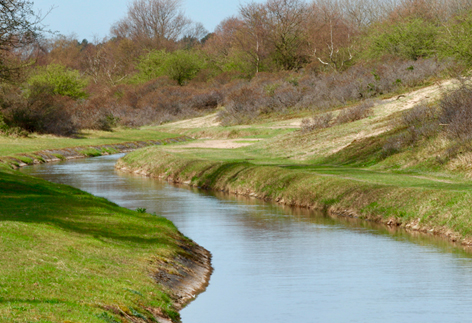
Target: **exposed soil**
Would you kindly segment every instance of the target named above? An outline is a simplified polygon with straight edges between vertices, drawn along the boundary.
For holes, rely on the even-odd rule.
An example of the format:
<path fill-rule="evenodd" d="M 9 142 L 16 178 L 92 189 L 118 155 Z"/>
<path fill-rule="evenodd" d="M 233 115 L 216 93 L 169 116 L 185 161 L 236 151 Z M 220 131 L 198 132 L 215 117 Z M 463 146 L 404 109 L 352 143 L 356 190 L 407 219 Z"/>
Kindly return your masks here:
<path fill-rule="evenodd" d="M 179 310 L 196 298 L 196 296 L 202 292 L 207 288 L 213 269 L 211 265 L 211 255 L 209 251 L 195 244 L 189 247 L 183 246 L 182 248 L 188 252 L 188 255 L 182 256 L 178 256 L 172 264 L 160 264 L 157 271 L 152 275 L 156 282 L 166 288 L 172 296 L 174 300 L 174 307 Z M 158 313 L 154 313 L 159 323 L 174 323 L 170 319 Z"/>

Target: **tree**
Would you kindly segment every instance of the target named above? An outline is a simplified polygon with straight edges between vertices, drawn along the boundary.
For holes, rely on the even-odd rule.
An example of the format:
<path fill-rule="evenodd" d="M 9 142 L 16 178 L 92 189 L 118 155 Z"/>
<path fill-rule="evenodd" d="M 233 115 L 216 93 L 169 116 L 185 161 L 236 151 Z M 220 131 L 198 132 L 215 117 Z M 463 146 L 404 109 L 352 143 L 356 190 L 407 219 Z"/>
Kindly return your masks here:
<path fill-rule="evenodd" d="M 43 26 L 41 25 L 42 17 L 34 12 L 32 8 L 33 3 L 26 0 L 0 0 L 0 80 L 5 81 L 11 80 L 19 71 L 22 65 L 15 61 L 14 51 L 34 43 L 43 30 Z"/>
<path fill-rule="evenodd" d="M 307 20 L 307 32 L 312 56 L 320 63 L 325 66 L 335 70 L 339 70 L 344 68 L 353 60 L 352 45 L 352 41 L 358 33 L 358 26 L 363 20 L 359 21 L 360 17 L 354 17 L 354 23 L 349 23 L 349 20 L 344 17 L 349 14 L 353 19 L 353 12 L 345 11 L 341 3 L 336 1 L 322 0 L 318 0 L 310 5 L 310 14 Z"/>
<path fill-rule="evenodd" d="M 134 64 L 136 59 L 139 55 L 135 44 L 129 39 L 118 39 L 106 40 L 95 44 L 89 44 L 81 53 L 81 70 L 86 75 L 90 77 L 95 84 L 105 84 L 114 86 L 126 79 L 134 70 Z"/>
<path fill-rule="evenodd" d="M 273 55 L 275 61 L 278 66 L 285 70 L 291 70 L 300 68 L 305 63 L 307 58 L 304 52 L 306 46 L 304 24 L 307 18 L 307 6 L 302 0 L 268 0 L 266 5 L 267 17 L 267 27 L 269 39 L 274 49 Z"/>
<path fill-rule="evenodd" d="M 197 52 L 189 50 L 178 50 L 171 53 L 161 50 L 159 51 L 152 51 L 143 57 L 141 59 L 137 67 L 139 72 L 135 77 L 135 82 L 142 83 L 162 76 L 166 76 L 175 81 L 180 85 L 183 85 L 187 82 L 195 77 L 199 71 L 203 69 L 205 65 L 205 61 Z"/>
<path fill-rule="evenodd" d="M 268 56 L 269 52 L 268 47 L 267 12 L 264 5 L 253 2 L 239 8 L 239 12 L 243 23 L 237 34 L 236 38 L 239 46 L 243 52 L 245 52 L 250 58 L 251 64 L 256 74 L 260 72 L 263 66 L 263 62 Z"/>
<path fill-rule="evenodd" d="M 141 44 L 145 48 L 162 49 L 174 46 L 177 41 L 188 33 L 192 26 L 192 21 L 186 17 L 181 9 L 181 0 L 134 0 L 128 7 L 128 11 L 127 16 L 119 21 L 113 26 L 111 31 L 113 36 L 121 38 L 129 38 Z M 200 31 L 198 27 L 193 26 L 197 33 Z"/>

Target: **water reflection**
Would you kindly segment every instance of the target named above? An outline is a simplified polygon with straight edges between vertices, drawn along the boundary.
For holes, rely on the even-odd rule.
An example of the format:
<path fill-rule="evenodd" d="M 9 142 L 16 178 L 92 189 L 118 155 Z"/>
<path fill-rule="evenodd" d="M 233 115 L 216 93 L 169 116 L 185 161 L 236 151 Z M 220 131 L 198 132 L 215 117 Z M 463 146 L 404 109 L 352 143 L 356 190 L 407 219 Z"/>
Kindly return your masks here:
<path fill-rule="evenodd" d="M 113 168 L 117 155 L 28 168 L 25 172 L 77 187 L 108 199 L 128 208 L 145 208 L 150 212 L 161 214 L 172 220 L 182 232 L 212 252 L 215 270 L 208 290 L 182 312 L 184 323 L 289 322 L 466 322 L 472 317 L 472 263 L 470 255 L 461 248 L 445 241 L 422 235 L 415 237 L 401 230 L 393 231 L 373 223 L 346 218 L 336 219 L 303 209 L 277 206 L 257 200 L 169 185 L 156 180 L 117 172 Z"/>

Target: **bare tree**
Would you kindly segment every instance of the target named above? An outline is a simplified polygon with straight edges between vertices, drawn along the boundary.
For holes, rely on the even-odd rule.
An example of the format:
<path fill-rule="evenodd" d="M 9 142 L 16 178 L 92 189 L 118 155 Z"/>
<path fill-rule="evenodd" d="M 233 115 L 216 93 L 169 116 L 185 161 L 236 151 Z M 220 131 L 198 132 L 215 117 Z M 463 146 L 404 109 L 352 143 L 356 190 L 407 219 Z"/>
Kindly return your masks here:
<path fill-rule="evenodd" d="M 241 19 L 243 23 L 236 37 L 239 46 L 251 59 L 251 64 L 253 65 L 255 73 L 259 72 L 263 61 L 268 55 L 268 44 L 267 15 L 267 11 L 264 5 L 258 4 L 253 2 L 239 8 Z"/>
<path fill-rule="evenodd" d="M 129 38 L 139 42 L 146 47 L 157 48 L 159 49 L 164 48 L 177 41 L 185 35 L 192 23 L 190 19 L 185 16 L 181 6 L 181 0 L 134 0 L 128 7 L 128 11 L 127 16 L 116 23 L 112 28 L 111 32 L 113 36 L 124 38 Z"/>
<path fill-rule="evenodd" d="M 272 43 L 274 50 L 274 58 L 278 66 L 286 70 L 290 70 L 300 68 L 306 61 L 304 50 L 306 43 L 306 34 L 304 28 L 307 17 L 307 5 L 302 0 L 268 0 L 266 5 L 267 15 L 267 28 L 270 42 Z"/>
<path fill-rule="evenodd" d="M 43 29 L 41 22 L 43 18 L 40 14 L 36 14 L 32 8 L 33 3 L 25 0 L 0 0 L 0 80 L 11 80 L 12 77 L 17 74 L 22 66 L 19 62 L 13 63 L 15 56 L 14 51 L 32 44 L 36 41 Z"/>
<path fill-rule="evenodd" d="M 310 19 L 307 20 L 308 24 L 307 29 L 310 36 L 310 45 L 313 57 L 319 62 L 325 66 L 336 70 L 343 69 L 353 58 L 352 41 L 358 32 L 358 29 L 351 24 L 345 17 L 341 3 L 337 1 L 323 0 L 318 0 L 312 4 L 310 11 Z"/>
<path fill-rule="evenodd" d="M 203 46 L 203 50 L 207 55 L 208 59 L 212 62 L 213 65 L 223 70 L 225 65 L 228 63 L 231 55 L 234 51 L 237 43 L 238 43 L 237 36 L 239 32 L 243 27 L 243 23 L 239 18 L 231 17 L 222 21 L 215 29 L 214 33 L 210 35 L 210 36 Z"/>

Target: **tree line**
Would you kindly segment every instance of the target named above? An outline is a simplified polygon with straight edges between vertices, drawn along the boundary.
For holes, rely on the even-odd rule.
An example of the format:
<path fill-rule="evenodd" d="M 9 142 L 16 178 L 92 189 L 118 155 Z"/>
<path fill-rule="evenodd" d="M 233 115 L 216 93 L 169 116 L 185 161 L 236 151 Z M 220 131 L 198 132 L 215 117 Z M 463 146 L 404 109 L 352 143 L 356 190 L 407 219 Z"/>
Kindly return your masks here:
<path fill-rule="evenodd" d="M 32 10 L 32 2 L 25 0 L 0 0 L 0 78 L 2 82 L 0 125 L 12 133 L 21 133 L 21 129 L 33 132 L 50 132 L 69 135 L 83 128 L 110 129 L 117 125 L 137 126 L 147 122 L 163 122 L 200 113 L 228 103 L 232 94 L 242 86 L 257 87 L 257 97 L 268 96 L 283 88 L 300 91 L 294 84 L 311 77 L 341 80 L 351 68 L 363 69 L 359 78 L 364 84 L 338 102 L 360 99 L 370 95 L 365 88 L 376 94 L 380 78 L 391 79 L 392 75 L 381 74 L 387 65 L 433 60 L 453 69 L 468 68 L 472 63 L 472 41 L 469 36 L 472 29 L 472 0 L 309 0 L 268 0 L 263 3 L 252 2 L 240 5 L 237 15 L 225 18 L 211 34 L 198 22 L 194 22 L 186 16 L 180 0 L 135 0 L 130 2 L 126 15 L 111 26 L 110 35 L 105 39 L 89 41 L 45 32 L 41 16 Z M 408 83 L 402 73 L 398 73 L 397 87 Z M 147 98 L 152 93 L 158 104 Z M 308 89 L 317 82 L 308 82 Z M 298 100 L 290 103 L 297 107 Z"/>

